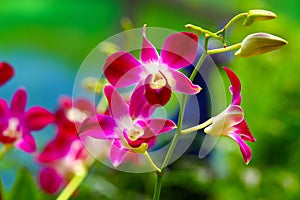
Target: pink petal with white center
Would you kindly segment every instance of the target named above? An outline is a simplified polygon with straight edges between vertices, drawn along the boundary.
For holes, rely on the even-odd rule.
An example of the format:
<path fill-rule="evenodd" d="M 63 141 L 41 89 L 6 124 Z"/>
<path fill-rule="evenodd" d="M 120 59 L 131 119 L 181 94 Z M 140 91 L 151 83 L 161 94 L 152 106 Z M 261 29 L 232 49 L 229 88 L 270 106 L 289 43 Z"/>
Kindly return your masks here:
<path fill-rule="evenodd" d="M 232 94 L 232 105 L 240 105 L 241 99 L 241 93 L 240 95 L 241 88 L 241 84 L 239 79 L 235 73 L 230 69 L 227 67 L 223 67 L 223 68 L 227 74 L 228 78 L 229 78 L 231 83 L 230 90 Z"/>
<path fill-rule="evenodd" d="M 4 99 L 0 99 L 0 118 L 5 117 L 7 115 L 8 111 L 8 107 L 7 103 Z"/>
<path fill-rule="evenodd" d="M 54 122 L 55 120 L 55 116 L 47 110 L 41 107 L 37 106 L 30 108 L 25 114 L 25 123 L 28 129 L 29 128 L 31 130 L 35 130 L 33 131 L 39 130 Z"/>
<path fill-rule="evenodd" d="M 125 118 L 123 117 L 130 118 L 129 113 L 129 109 L 128 105 L 124 100 L 119 93 L 114 87 L 110 85 L 106 85 L 104 89 L 104 92 L 109 104 L 111 115 L 114 118 L 119 120 Z"/>
<path fill-rule="evenodd" d="M 107 58 L 105 63 L 103 67 L 104 74 L 107 79 L 113 86 L 118 88 L 130 86 L 140 81 L 141 77 L 140 76 L 141 74 L 144 70 L 141 65 L 139 61 L 133 56 L 129 53 L 124 51 L 120 51 L 111 55 Z"/>
<path fill-rule="evenodd" d="M 245 162 L 247 164 L 249 163 L 252 157 L 252 152 L 250 148 L 241 138 L 238 134 L 228 134 L 230 135 L 226 135 L 237 142 L 239 146 Z"/>
<path fill-rule="evenodd" d="M 171 120 L 160 118 L 156 118 L 152 119 L 149 119 L 147 122 L 147 123 L 150 128 L 154 133 L 156 135 L 170 131 L 176 128 L 176 124 Z"/>
<path fill-rule="evenodd" d="M 111 162 L 114 167 L 118 167 L 123 161 L 125 157 L 129 150 L 129 149 L 123 147 L 120 141 L 121 140 L 114 140 L 111 147 L 110 152 L 110 158 Z"/>
<path fill-rule="evenodd" d="M 149 63 L 154 61 L 158 61 L 159 60 L 159 56 L 157 50 L 155 48 L 149 41 L 146 37 L 146 26 L 145 24 L 142 31 L 143 37 L 142 49 L 141 53 L 140 58 L 143 64 L 144 63 Z"/>
<path fill-rule="evenodd" d="M 11 101 L 11 113 L 14 115 L 19 115 L 23 113 L 27 102 L 27 94 L 25 90 L 26 89 L 20 88 L 15 93 Z"/>
<path fill-rule="evenodd" d="M 59 190 L 63 183 L 63 178 L 55 169 L 51 168 L 44 168 L 39 174 L 39 182 L 42 189 L 46 192 L 50 194 L 54 194 L 55 193 Z"/>
<path fill-rule="evenodd" d="M 131 96 L 129 106 L 129 110 L 130 116 L 134 119 L 139 117 L 140 116 L 143 118 L 147 118 L 152 115 L 155 110 L 155 107 L 150 104 L 147 100 L 145 96 L 145 85 L 138 85 L 134 90 Z"/>
<path fill-rule="evenodd" d="M 170 84 L 171 84 L 173 90 L 182 93 L 192 95 L 192 94 L 196 94 L 200 92 L 202 88 L 200 86 L 196 85 L 195 85 L 191 82 L 189 78 L 188 78 L 182 73 L 178 71 L 170 69 L 170 72 L 173 80 L 172 80 Z"/>
<path fill-rule="evenodd" d="M 79 135 L 79 137 L 84 137 L 89 136 L 98 139 L 118 139 L 119 137 L 118 128 L 116 122 L 112 117 L 100 114 L 96 115 L 86 119 L 82 124 L 80 128 Z"/>
<path fill-rule="evenodd" d="M 250 142 L 255 142 L 256 140 L 250 131 L 248 126 L 245 120 L 242 121 L 238 124 L 233 127 L 237 128 L 236 133 L 241 135 L 241 137 L 243 140 L 252 141 Z"/>
<path fill-rule="evenodd" d="M 161 55 L 162 62 L 171 68 L 176 69 L 180 69 L 188 66 L 192 64 L 196 57 L 198 45 L 198 37 L 196 34 L 185 32 L 179 32 L 181 33 L 176 33 L 171 35 L 167 37 L 164 43 L 162 48 Z"/>
<path fill-rule="evenodd" d="M 14 74 L 14 70 L 11 65 L 5 62 L 0 62 L 0 86 L 5 84 L 9 79 L 11 79 Z"/>
<path fill-rule="evenodd" d="M 31 153 L 35 152 L 37 147 L 36 148 L 36 143 L 34 139 L 30 133 L 26 131 L 23 130 L 21 138 L 17 141 L 16 146 L 20 149 L 28 153 Z"/>

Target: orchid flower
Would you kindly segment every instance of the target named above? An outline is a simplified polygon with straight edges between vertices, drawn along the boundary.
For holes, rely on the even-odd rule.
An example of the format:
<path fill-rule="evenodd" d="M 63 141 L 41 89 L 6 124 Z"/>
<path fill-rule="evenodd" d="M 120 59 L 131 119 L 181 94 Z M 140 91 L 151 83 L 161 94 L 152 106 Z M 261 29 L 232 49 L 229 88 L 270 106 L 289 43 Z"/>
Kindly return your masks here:
<path fill-rule="evenodd" d="M 83 171 L 89 163 L 91 159 L 77 134 L 78 133 L 77 128 L 82 122 L 86 118 L 94 112 L 94 108 L 88 100 L 83 99 L 79 99 L 72 103 L 70 97 L 62 97 L 59 102 L 60 106 L 56 113 L 57 136 L 47 144 L 43 150 L 37 155 L 37 162 L 43 166 L 43 167 L 39 175 L 39 182 L 42 189 L 51 194 L 55 193 L 63 186 L 67 184 L 74 175 Z"/>
<path fill-rule="evenodd" d="M 241 93 L 240 95 L 241 88 L 241 84 L 239 79 L 236 74 L 227 67 L 223 67 L 229 78 L 231 83 L 230 90 L 232 94 L 232 100 L 230 105 L 223 112 L 212 118 L 212 124 L 205 128 L 204 131 L 205 133 L 216 136 L 226 136 L 232 139 L 237 142 L 239 146 L 243 156 L 245 163 L 247 164 L 251 161 L 252 153 L 250 148 L 244 141 L 256 142 L 256 141 L 250 131 L 246 122 L 244 118 L 244 113 L 240 105 L 241 101 Z"/>
<path fill-rule="evenodd" d="M 142 48 L 139 61 L 132 55 L 125 51 L 119 51 L 109 56 L 104 64 L 103 68 L 105 76 L 110 83 L 115 87 L 120 88 L 130 86 L 136 84 L 144 84 L 146 87 L 145 95 L 149 103 L 153 105 L 165 105 L 169 100 L 171 96 L 172 90 L 186 94 L 197 94 L 201 89 L 201 87 L 192 83 L 183 73 L 177 70 L 187 67 L 192 64 L 196 56 L 198 44 L 198 35 L 191 33 L 183 32 L 172 34 L 165 39 L 160 55 L 155 48 L 146 37 L 146 26 L 144 26 L 142 31 L 143 37 Z"/>
<path fill-rule="evenodd" d="M 7 103 L 4 99 L 0 99 L 0 142 L 6 145 L 14 145 L 20 149 L 26 152 L 31 153 L 36 150 L 36 144 L 34 139 L 31 134 L 31 131 L 41 130 L 49 124 L 55 121 L 54 115 L 47 110 L 39 106 L 35 106 L 26 111 L 25 110 L 27 99 L 27 92 L 23 89 L 18 89 L 12 98 L 10 108 L 8 107 Z"/>
<path fill-rule="evenodd" d="M 169 131 L 175 128 L 176 126 L 174 122 L 170 120 L 159 118 L 151 118 L 151 114 L 153 113 L 153 107 L 148 103 L 143 95 L 145 89 L 144 85 L 138 87 L 133 93 L 130 100 L 129 106 L 124 100 L 115 88 L 110 85 L 104 87 L 104 92 L 108 100 L 110 111 L 110 116 L 98 114 L 85 120 L 82 125 L 79 135 L 81 137 L 86 137 L 88 136 L 96 139 L 107 140 L 111 141 L 110 155 L 110 159 L 113 166 L 116 167 L 121 164 L 128 152 L 141 153 L 145 153 L 149 147 L 153 146 L 158 135 Z"/>
<path fill-rule="evenodd" d="M 14 70 L 8 63 L 4 62 L 0 62 L 0 86 L 5 84 L 14 74 Z"/>

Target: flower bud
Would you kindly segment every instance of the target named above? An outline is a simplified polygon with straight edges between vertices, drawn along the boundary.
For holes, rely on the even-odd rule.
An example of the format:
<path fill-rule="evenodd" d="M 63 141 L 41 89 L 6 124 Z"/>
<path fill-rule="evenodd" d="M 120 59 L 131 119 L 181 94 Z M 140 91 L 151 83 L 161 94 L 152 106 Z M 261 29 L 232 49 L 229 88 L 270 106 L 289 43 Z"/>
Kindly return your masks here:
<path fill-rule="evenodd" d="M 235 51 L 235 56 L 243 57 L 245 58 L 266 53 L 280 48 L 289 42 L 279 37 L 266 33 L 255 33 L 249 35 L 243 40 L 241 44 L 241 48 L 236 52 Z"/>
<path fill-rule="evenodd" d="M 246 26 L 250 26 L 256 21 L 269 20 L 273 19 L 277 17 L 275 13 L 268 11 L 264 10 L 260 10 L 256 9 L 257 10 L 249 10 L 248 13 L 247 17 L 244 22 L 243 25 Z"/>

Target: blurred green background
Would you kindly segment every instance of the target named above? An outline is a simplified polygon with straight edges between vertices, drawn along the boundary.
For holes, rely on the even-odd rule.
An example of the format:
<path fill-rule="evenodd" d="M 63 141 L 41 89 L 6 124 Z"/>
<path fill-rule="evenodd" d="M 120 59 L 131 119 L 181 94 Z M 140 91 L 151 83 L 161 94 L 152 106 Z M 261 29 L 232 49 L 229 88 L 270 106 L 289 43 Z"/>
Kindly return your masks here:
<path fill-rule="evenodd" d="M 0 60 L 10 62 L 16 70 L 16 77 L 0 90 L 1 97 L 9 99 L 19 85 L 24 85 L 29 93 L 29 105 L 39 104 L 52 109 L 56 107 L 58 95 L 71 94 L 76 71 L 88 53 L 100 42 L 121 31 L 120 21 L 122 17 L 130 17 L 135 27 L 141 27 L 145 22 L 148 26 L 168 28 L 179 31 L 184 31 L 184 24 L 191 23 L 215 31 L 235 15 L 241 12 L 246 12 L 250 9 L 266 9 L 274 12 L 279 16 L 275 20 L 255 23 L 251 28 L 244 28 L 239 22 L 231 29 L 229 43 L 240 42 L 247 34 L 255 32 L 267 32 L 281 37 L 289 41 L 288 45 L 280 50 L 248 59 L 234 58 L 227 64 L 238 74 L 242 82 L 243 106 L 248 124 L 258 142 L 249 144 L 253 151 L 253 158 L 248 167 L 244 165 L 238 146 L 226 138 L 220 140 L 208 159 L 199 160 L 196 154 L 187 154 L 170 166 L 164 180 L 161 199 L 199 199 L 220 200 L 243 199 L 300 199 L 299 186 L 300 156 L 298 152 L 300 145 L 299 133 L 300 99 L 299 84 L 300 72 L 298 55 L 300 46 L 300 5 L 298 0 L 292 0 L 283 2 L 268 0 L 241 1 L 233 0 L 151 0 L 113 0 L 109 1 L 99 0 L 74 1 L 45 0 L 41 1 L 31 0 L 0 0 Z M 128 174 L 110 169 L 98 163 L 93 166 L 89 175 L 72 198 L 79 199 L 151 199 L 155 179 L 153 174 Z M 17 150 L 12 152 L 0 163 L 0 169 L 6 196 L 12 199 L 55 199 L 55 196 L 48 196 L 39 191 L 34 174 L 38 168 L 27 155 Z M 48 135 L 44 137 L 43 142 L 53 136 L 51 127 L 46 130 Z M 15 173 L 20 168 L 19 176 Z"/>

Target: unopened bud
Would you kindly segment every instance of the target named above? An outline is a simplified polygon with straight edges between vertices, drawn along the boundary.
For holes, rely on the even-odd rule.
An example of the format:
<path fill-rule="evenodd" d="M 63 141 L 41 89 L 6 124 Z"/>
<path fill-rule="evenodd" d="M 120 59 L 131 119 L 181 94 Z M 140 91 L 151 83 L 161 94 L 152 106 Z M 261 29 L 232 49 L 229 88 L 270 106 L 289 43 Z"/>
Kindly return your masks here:
<path fill-rule="evenodd" d="M 235 56 L 243 57 L 245 58 L 266 53 L 280 48 L 289 42 L 279 37 L 266 33 L 255 33 L 249 35 L 243 40 L 241 44 L 241 48 L 236 52 L 235 51 Z"/>
<path fill-rule="evenodd" d="M 249 10 L 248 13 L 247 17 L 244 22 L 243 25 L 246 26 L 251 26 L 254 22 L 258 21 L 269 20 L 273 19 L 277 17 L 275 13 L 265 10 L 261 10 L 255 9 L 257 10 Z"/>

